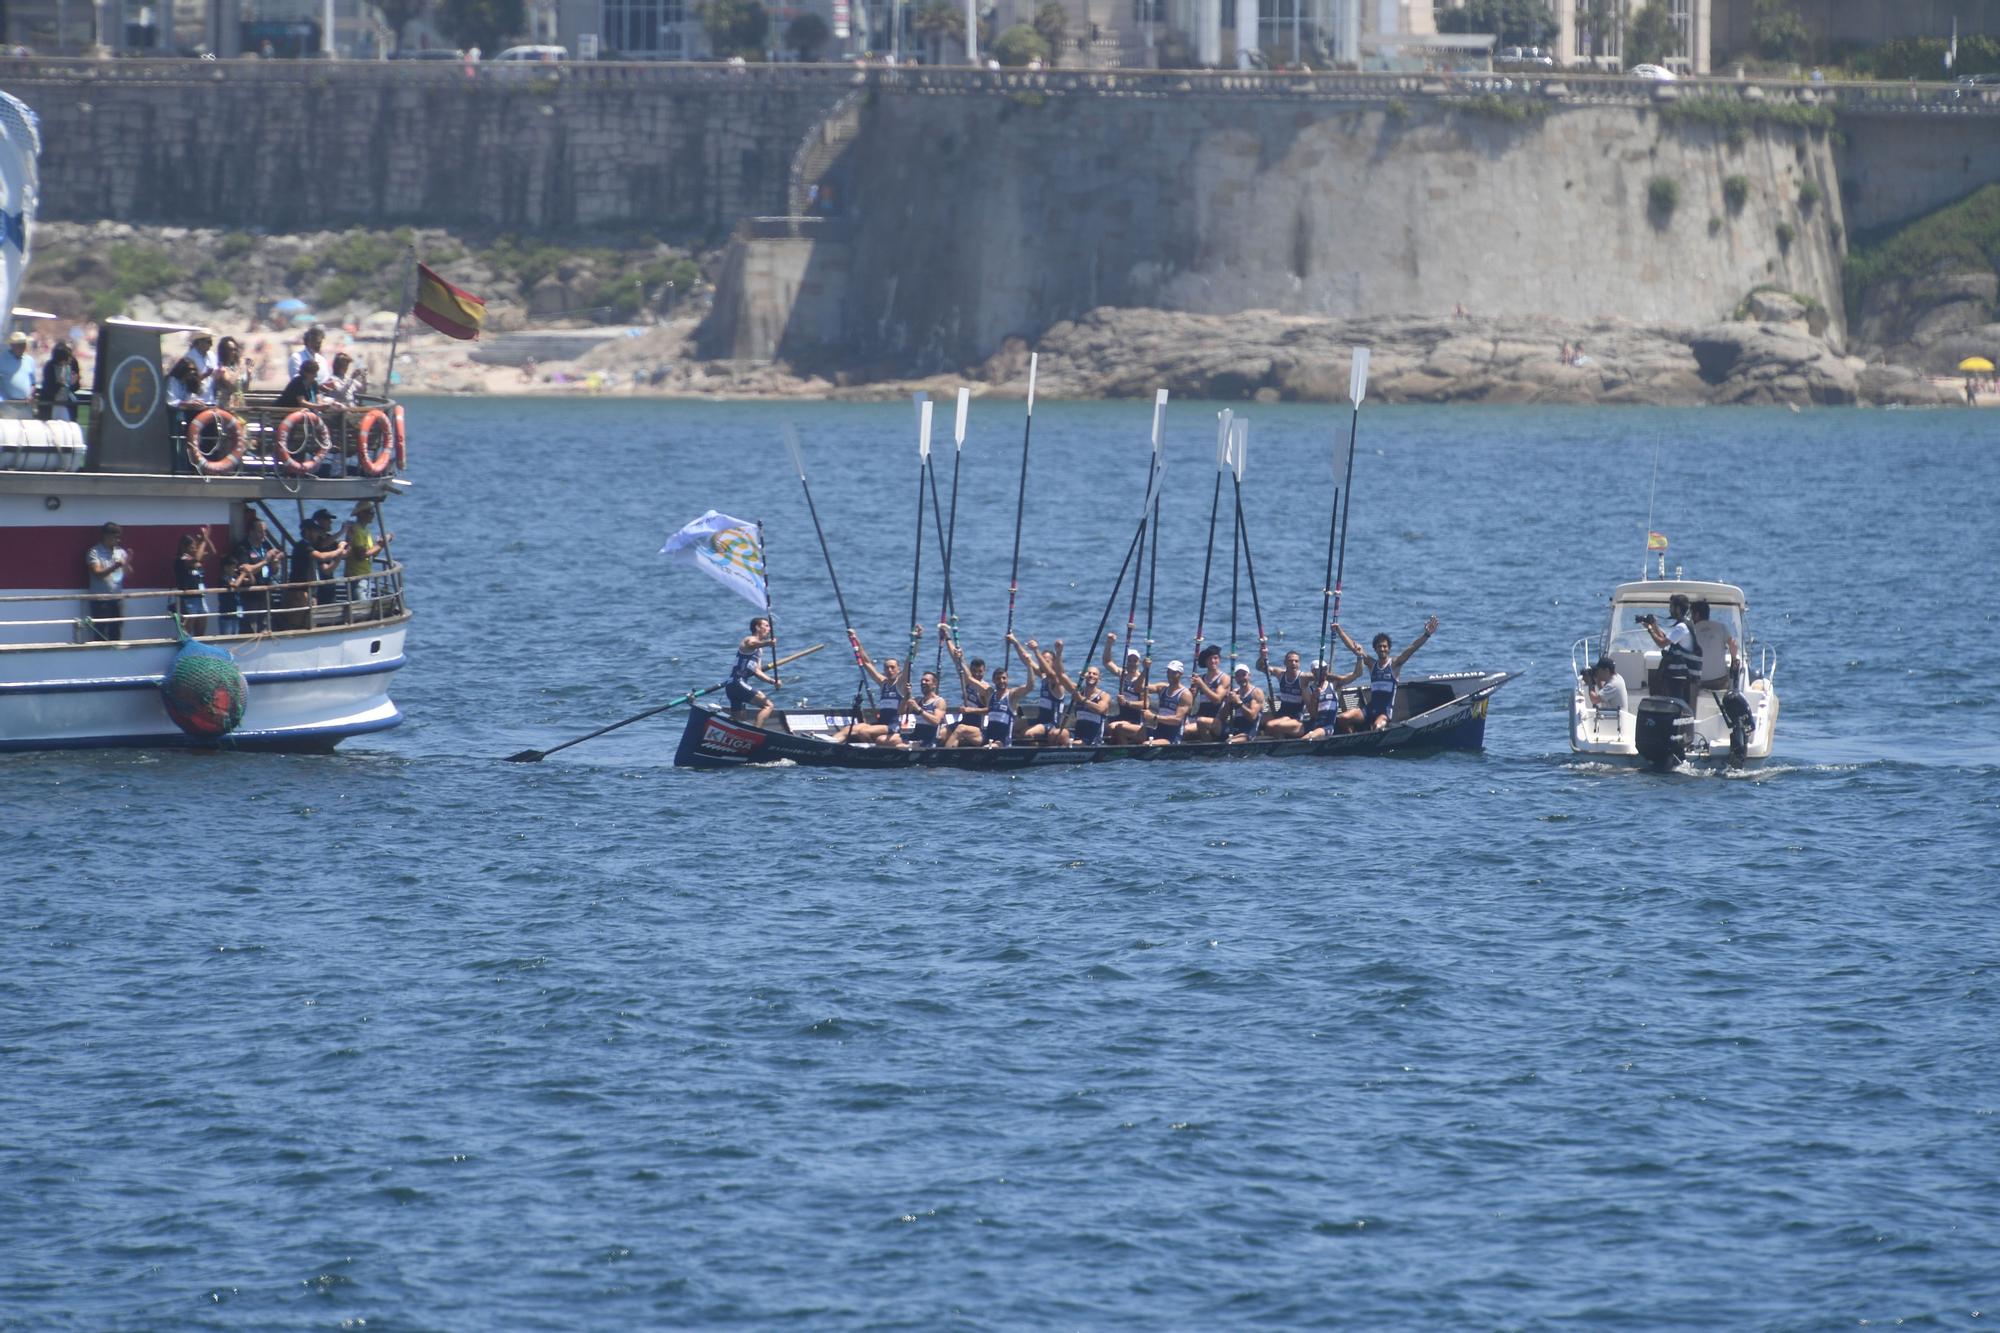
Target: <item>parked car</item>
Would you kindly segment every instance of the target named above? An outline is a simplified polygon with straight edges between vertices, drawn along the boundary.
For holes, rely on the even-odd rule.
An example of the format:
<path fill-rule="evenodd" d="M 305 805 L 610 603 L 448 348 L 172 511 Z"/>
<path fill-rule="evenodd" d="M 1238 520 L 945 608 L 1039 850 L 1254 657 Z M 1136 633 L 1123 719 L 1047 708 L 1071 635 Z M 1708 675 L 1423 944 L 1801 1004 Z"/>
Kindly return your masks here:
<path fill-rule="evenodd" d="M 569 58 L 567 48 L 557 45 L 521 45 L 505 49 L 495 58 L 502 62 L 520 62 L 549 63 L 565 61 Z"/>
<path fill-rule="evenodd" d="M 1643 63 L 1631 67 L 1627 72 L 1628 76 L 1644 80 L 1665 82 L 1676 81 L 1678 76 L 1669 69 L 1655 64 Z"/>

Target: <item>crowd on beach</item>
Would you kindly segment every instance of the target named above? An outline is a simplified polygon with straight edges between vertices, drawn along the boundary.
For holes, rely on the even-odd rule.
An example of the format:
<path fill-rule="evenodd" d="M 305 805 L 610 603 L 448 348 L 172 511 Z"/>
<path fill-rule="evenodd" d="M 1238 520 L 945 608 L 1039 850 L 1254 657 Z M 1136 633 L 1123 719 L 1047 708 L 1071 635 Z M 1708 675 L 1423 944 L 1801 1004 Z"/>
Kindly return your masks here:
<path fill-rule="evenodd" d="M 312 627 L 315 608 L 324 604 L 354 608 L 366 616 L 380 608 L 362 607 L 389 592 L 378 586 L 393 534 L 378 530 L 376 504 L 362 499 L 344 523 L 324 507 L 306 518 L 288 553 L 275 542 L 262 516 L 250 515 L 240 539 L 218 562 L 209 527 L 195 529 L 181 536 L 175 561 L 172 609 L 190 636 L 256 634 Z M 118 523 L 106 522 L 84 558 L 89 591 L 86 623 L 96 640 L 120 641 L 131 613 L 124 596 L 133 560 Z M 210 612 L 209 591 L 215 591 L 214 614 Z"/>

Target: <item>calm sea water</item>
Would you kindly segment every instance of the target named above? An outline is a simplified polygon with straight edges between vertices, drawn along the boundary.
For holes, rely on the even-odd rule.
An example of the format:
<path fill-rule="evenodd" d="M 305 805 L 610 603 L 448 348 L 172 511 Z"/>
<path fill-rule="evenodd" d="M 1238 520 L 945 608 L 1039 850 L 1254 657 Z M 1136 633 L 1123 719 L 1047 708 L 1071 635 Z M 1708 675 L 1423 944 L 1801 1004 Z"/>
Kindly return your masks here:
<path fill-rule="evenodd" d="M 2000 1317 L 1999 644 L 1992 590 L 2000 421 L 1957 412 L 1367 410 L 1356 477 L 1346 620 L 1406 641 L 1433 611 L 1444 623 L 1419 665 L 1521 670 L 1495 700 L 1484 755 L 980 774 L 679 773 L 671 714 L 527 767 L 497 757 L 576 735 L 719 677 L 750 607 L 654 555 L 665 535 L 709 506 L 766 522 L 783 638 L 830 645 L 797 680 L 824 702 L 851 690 L 830 589 L 776 429 L 799 424 L 847 599 L 878 655 L 906 632 L 915 480 L 909 407 L 429 402 L 411 410 L 416 488 L 389 513 L 420 611 L 397 692 L 410 723 L 326 758 L 124 753 L 0 757 L 0 1328 L 1285 1327 L 1978 1328 Z M 1743 584 L 1757 634 L 1780 651 L 1779 761 L 1745 776 L 1654 776 L 1572 763 L 1564 741 L 1569 647 L 1638 564 L 1656 444 L 1655 520 L 1689 573 Z M 1139 503 L 1149 407 L 1043 403 L 1031 462 L 1020 625 L 1079 644 L 1096 622 Z M 1316 621 L 1334 411 L 1253 408 L 1246 499 L 1265 623 L 1288 645 Z M 1020 406 L 977 404 L 963 462 L 955 586 L 969 635 L 998 647 L 1019 451 Z M 1166 652 L 1191 640 L 1213 472 L 1213 407 L 1173 404 L 1158 626 Z M 1208 633 L 1227 642 L 1227 565 L 1218 561 Z M 935 552 L 926 551 L 925 618 L 936 616 Z"/>

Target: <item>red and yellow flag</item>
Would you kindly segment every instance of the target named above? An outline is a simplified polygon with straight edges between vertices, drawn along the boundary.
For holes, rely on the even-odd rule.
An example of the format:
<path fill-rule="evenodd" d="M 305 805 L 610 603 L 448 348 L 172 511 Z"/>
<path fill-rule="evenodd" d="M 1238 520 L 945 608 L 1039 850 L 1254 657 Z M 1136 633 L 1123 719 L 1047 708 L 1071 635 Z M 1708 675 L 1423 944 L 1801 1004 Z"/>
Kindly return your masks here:
<path fill-rule="evenodd" d="M 1658 532 L 1649 532 L 1647 546 L 1648 552 L 1664 551 L 1668 549 L 1668 539 L 1665 534 Z"/>
<path fill-rule="evenodd" d="M 462 340 L 477 340 L 485 314 L 484 300 L 449 283 L 420 262 L 417 266 L 417 289 L 412 313 L 420 320 L 450 337 Z"/>

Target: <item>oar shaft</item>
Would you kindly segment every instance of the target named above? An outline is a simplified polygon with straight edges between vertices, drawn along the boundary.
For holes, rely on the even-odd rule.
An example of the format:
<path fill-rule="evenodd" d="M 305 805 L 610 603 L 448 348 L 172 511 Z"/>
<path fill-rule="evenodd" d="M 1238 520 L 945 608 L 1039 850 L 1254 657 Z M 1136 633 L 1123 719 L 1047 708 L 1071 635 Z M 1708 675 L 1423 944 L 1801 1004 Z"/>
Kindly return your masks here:
<path fill-rule="evenodd" d="M 724 689 L 727 682 L 691 691 L 666 703 L 557 745 L 545 751 L 533 752 L 543 758 L 588 740 L 593 739 L 689 702 Z M 773 661 L 773 670 L 818 652 L 823 648 L 824 644 L 815 644 L 808 648 Z"/>
<path fill-rule="evenodd" d="M 1259 655 L 1266 681 L 1266 695 L 1267 707 L 1271 703 L 1272 683 L 1268 659 L 1268 647 L 1261 612 L 1261 603 L 1257 586 L 1247 524 L 1242 515 L 1241 483 L 1237 484 L 1236 500 L 1244 563 L 1250 587 L 1259 648 Z"/>
<path fill-rule="evenodd" d="M 920 458 L 917 492 L 917 505 L 913 565 L 913 575 L 910 620 L 911 625 L 909 654 L 906 660 L 906 671 L 913 671 L 915 664 L 915 657 L 921 634 L 919 617 L 922 548 L 924 543 L 923 525 L 926 484 L 929 471 L 927 459 Z"/>
<path fill-rule="evenodd" d="M 1344 496 L 1340 515 L 1338 553 L 1333 586 L 1332 611 L 1331 623 L 1338 623 L 1344 574 L 1344 551 L 1349 527 L 1348 516 L 1351 505 L 1353 468 L 1358 426 L 1359 403 L 1353 409 L 1345 479 L 1342 488 Z"/>
<path fill-rule="evenodd" d="M 1221 473 L 1219 469 L 1215 478 L 1204 563 L 1195 639 L 1195 655 L 1197 670 L 1205 637 L 1205 611 L 1210 579 L 1213 543 L 1219 506 Z"/>
<path fill-rule="evenodd" d="M 1025 493 L 1032 426 L 1036 372 L 1038 357 L 1031 352 L 1029 386 L 1024 427 L 1020 474 L 1017 495 L 1017 508 L 1009 582 L 1009 593 L 1005 634 L 996 661 L 1008 661 L 1008 644 L 1012 637 L 1018 590 L 1018 575 L 1025 501 Z"/>

